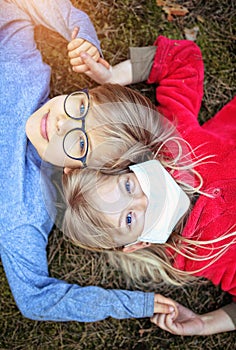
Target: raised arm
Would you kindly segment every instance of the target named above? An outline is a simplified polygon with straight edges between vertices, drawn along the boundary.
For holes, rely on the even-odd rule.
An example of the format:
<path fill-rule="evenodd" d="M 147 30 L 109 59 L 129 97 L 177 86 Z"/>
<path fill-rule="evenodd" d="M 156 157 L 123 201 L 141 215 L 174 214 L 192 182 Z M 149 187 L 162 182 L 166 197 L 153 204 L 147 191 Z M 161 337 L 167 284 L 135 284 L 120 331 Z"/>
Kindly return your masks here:
<path fill-rule="evenodd" d="M 172 40 L 162 36 L 155 41 L 156 48 L 151 47 L 135 48 L 131 48 L 131 55 L 130 60 L 124 61 L 108 70 L 102 65 L 93 61 L 87 54 L 80 54 L 90 70 L 86 74 L 99 83 L 116 83 L 124 85 L 148 79 L 147 82 L 156 85 L 156 97 L 159 111 L 166 117 L 173 121 L 175 120 L 180 131 L 184 130 L 188 127 L 199 126 L 197 120 L 203 94 L 203 84 L 204 74 L 203 63 L 199 47 L 191 41 L 183 40 Z"/>
<path fill-rule="evenodd" d="M 176 120 L 179 130 L 184 129 L 198 125 L 197 120 L 203 94 L 203 87 L 204 71 L 202 58 L 200 49 L 196 44 L 191 41 L 183 40 L 172 40 L 162 36 L 159 36 L 155 43 L 157 47 L 156 54 L 154 58 L 154 62 L 148 79 L 148 83 L 157 85 L 156 90 L 156 97 L 158 104 L 158 109 L 163 115 L 171 120 Z"/>
<path fill-rule="evenodd" d="M 86 75 L 87 75 L 99 84 L 112 83 L 123 85 L 128 85 L 132 83 L 132 65 L 130 60 L 126 60 L 114 66 L 109 68 L 109 64 L 104 60 L 104 62 L 97 62 L 88 54 L 83 52 L 79 55 L 87 67 Z M 75 72 L 80 72 L 77 67 L 73 67 Z"/>
<path fill-rule="evenodd" d="M 99 62 L 95 62 L 89 54 L 85 52 L 81 52 L 77 57 L 77 60 L 82 59 L 87 68 L 86 74 L 95 81 L 100 84 L 109 83 L 114 83 L 122 85 L 127 85 L 136 83 L 147 80 L 153 63 L 153 59 L 156 51 L 156 46 L 149 46 L 147 47 L 131 47 L 129 50 L 130 57 L 131 58 L 119 63 L 112 67 L 103 59 Z M 70 61 L 71 65 L 72 65 L 75 72 L 80 72 L 80 68 L 76 66 L 76 59 Z"/>
<path fill-rule="evenodd" d="M 95 29 L 87 14 L 84 12 L 72 6 L 71 2 L 68 0 L 46 0 L 42 1 L 34 0 L 26 1 L 28 0 L 13 0 L 14 3 L 25 13 L 30 17 L 34 25 L 42 25 L 52 30 L 58 32 L 62 36 L 68 41 L 72 40 L 71 39 L 71 35 L 75 27 L 79 27 L 80 29 L 77 37 L 81 38 L 93 44 L 101 52 L 100 46 Z"/>

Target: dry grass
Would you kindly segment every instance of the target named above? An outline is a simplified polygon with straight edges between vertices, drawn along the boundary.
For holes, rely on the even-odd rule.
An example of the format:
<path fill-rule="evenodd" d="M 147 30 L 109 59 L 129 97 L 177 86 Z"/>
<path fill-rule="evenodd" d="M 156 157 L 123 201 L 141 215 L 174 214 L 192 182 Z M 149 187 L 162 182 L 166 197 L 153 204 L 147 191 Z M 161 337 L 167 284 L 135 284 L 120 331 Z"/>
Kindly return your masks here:
<path fill-rule="evenodd" d="M 73 0 L 73 3 L 88 12 L 96 28 L 101 41 L 104 54 L 112 65 L 127 57 L 127 50 L 130 45 L 137 46 L 152 44 L 158 34 L 166 35 L 175 39 L 183 38 L 183 28 L 199 25 L 200 31 L 197 41 L 202 50 L 206 68 L 205 79 L 205 94 L 200 116 L 201 123 L 214 115 L 222 106 L 232 98 L 235 93 L 235 64 L 233 46 L 235 39 L 235 20 L 236 16 L 234 1 L 210 0 L 206 1 L 200 0 L 178 1 L 189 9 L 189 14 L 182 18 L 177 18 L 172 22 L 167 22 L 165 15 L 156 5 L 155 0 L 93 0 L 79 1 Z M 118 349 L 152 350 L 157 349 L 201 349 L 208 350 L 217 349 L 232 350 L 236 343 L 236 332 L 204 337 L 184 337 L 174 336 L 151 325 L 148 319 L 132 320 L 116 320 L 110 319 L 94 323 L 82 323 L 70 322 L 66 323 L 44 322 L 36 322 L 23 318 L 17 309 L 7 283 L 2 267 L 0 273 L 1 282 L 0 287 L 1 300 L 0 307 L 0 349 L 20 350 L 73 349 L 83 350 Z M 72 246 L 63 240 L 62 234 L 55 228 L 50 237 L 48 252 L 50 272 L 52 276 L 83 285 L 98 285 L 107 288 L 120 288 L 125 287 L 121 276 L 108 268 L 104 269 L 103 259 L 100 255 L 87 252 Z M 66 48 L 65 41 L 55 34 L 38 27 L 36 34 L 38 44 L 46 60 L 52 67 L 51 96 L 67 93 L 84 86 L 91 87 L 95 85 L 92 81 L 87 78 L 72 73 L 66 58 Z M 184 289 L 162 287 L 161 291 L 198 312 L 204 312 L 216 309 L 230 301 L 230 296 L 206 281 Z M 138 84 L 132 87 L 137 89 L 154 100 L 154 88 L 145 84 Z"/>

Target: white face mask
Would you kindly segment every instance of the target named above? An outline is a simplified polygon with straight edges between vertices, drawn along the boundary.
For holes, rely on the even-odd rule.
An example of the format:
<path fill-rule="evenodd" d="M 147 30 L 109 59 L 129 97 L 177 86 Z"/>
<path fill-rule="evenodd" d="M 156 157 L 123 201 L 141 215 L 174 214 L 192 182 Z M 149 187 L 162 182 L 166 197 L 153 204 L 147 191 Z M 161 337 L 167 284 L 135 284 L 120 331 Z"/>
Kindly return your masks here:
<path fill-rule="evenodd" d="M 148 199 L 148 204 L 145 216 L 145 221 L 143 233 L 138 237 L 137 241 L 132 243 L 140 242 L 146 242 L 163 244 L 167 241 L 175 226 L 188 209 L 190 204 L 189 198 L 172 177 L 165 169 L 158 160 L 151 160 L 146 162 L 134 165 L 129 167 L 135 174 L 143 191 Z"/>

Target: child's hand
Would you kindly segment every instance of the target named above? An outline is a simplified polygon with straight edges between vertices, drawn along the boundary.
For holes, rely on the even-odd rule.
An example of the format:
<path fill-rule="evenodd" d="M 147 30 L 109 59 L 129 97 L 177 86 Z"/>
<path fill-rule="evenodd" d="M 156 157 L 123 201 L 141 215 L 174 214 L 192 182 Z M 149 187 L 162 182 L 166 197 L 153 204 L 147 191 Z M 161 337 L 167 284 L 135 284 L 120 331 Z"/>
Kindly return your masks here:
<path fill-rule="evenodd" d="M 84 73 L 99 84 L 104 84 L 110 82 L 112 82 L 112 71 L 108 62 L 103 59 L 100 56 L 96 63 L 93 57 L 92 57 L 86 52 L 81 52 L 80 56 L 87 69 Z"/>
<path fill-rule="evenodd" d="M 67 45 L 68 51 L 68 55 L 70 59 L 70 63 L 72 66 L 73 71 L 80 73 L 85 73 L 88 69 L 87 65 L 85 64 L 84 63 L 80 56 L 80 52 L 84 52 L 88 54 L 96 61 L 98 61 L 100 57 L 100 54 L 98 50 L 94 45 L 87 41 L 81 38 L 76 38 L 77 34 L 78 36 L 79 28 L 75 27 L 72 33 L 72 38 L 71 42 Z"/>
<path fill-rule="evenodd" d="M 167 314 L 161 313 L 163 314 L 155 314 L 151 319 L 151 321 L 162 329 L 167 331 L 173 334 L 180 335 L 191 335 L 202 334 L 204 327 L 204 323 L 200 315 L 196 314 L 189 309 L 174 301 L 175 307 L 178 309 L 177 318 L 175 312 Z"/>
<path fill-rule="evenodd" d="M 100 56 L 97 62 L 86 52 L 81 52 L 80 56 L 86 68 L 86 70 L 84 70 L 84 73 L 99 84 L 104 84 L 110 82 L 112 82 L 112 71 L 111 71 L 109 63 L 102 58 Z M 74 69 L 76 72 L 78 71 Z"/>
<path fill-rule="evenodd" d="M 85 73 L 88 76 L 99 84 L 111 83 L 114 84 L 119 84 L 123 86 L 128 85 L 132 83 L 132 65 L 130 60 L 126 60 L 115 65 L 115 66 L 111 67 L 107 61 L 100 57 L 97 62 L 86 52 L 81 52 L 80 57 L 82 58 L 88 69 Z"/>
<path fill-rule="evenodd" d="M 174 316 L 175 319 L 178 315 L 178 309 L 176 304 L 172 299 L 168 298 L 165 297 L 159 294 L 155 294 L 154 299 L 154 314 L 164 314 L 164 315 L 169 314 L 175 315 Z M 155 315 L 153 317 L 154 319 Z"/>

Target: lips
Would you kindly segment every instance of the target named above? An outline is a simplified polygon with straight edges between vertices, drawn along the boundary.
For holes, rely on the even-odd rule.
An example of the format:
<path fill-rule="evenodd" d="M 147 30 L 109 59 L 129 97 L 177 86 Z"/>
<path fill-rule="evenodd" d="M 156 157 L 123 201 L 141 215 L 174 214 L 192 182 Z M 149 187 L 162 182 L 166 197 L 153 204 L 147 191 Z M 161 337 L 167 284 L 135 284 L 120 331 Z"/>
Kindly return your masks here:
<path fill-rule="evenodd" d="M 47 129 L 47 123 L 49 112 L 49 110 L 42 118 L 41 120 L 40 129 L 41 136 L 46 140 L 49 141 Z"/>

